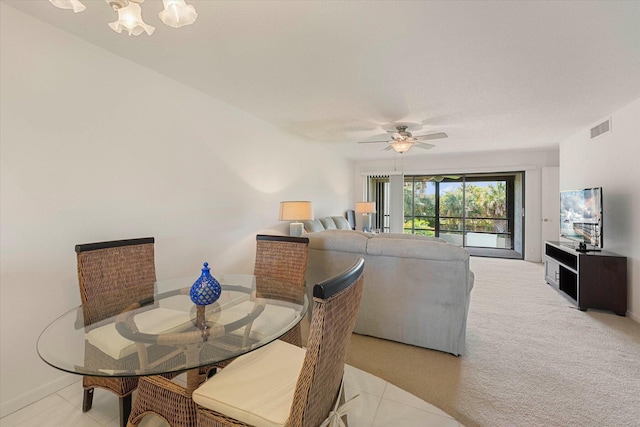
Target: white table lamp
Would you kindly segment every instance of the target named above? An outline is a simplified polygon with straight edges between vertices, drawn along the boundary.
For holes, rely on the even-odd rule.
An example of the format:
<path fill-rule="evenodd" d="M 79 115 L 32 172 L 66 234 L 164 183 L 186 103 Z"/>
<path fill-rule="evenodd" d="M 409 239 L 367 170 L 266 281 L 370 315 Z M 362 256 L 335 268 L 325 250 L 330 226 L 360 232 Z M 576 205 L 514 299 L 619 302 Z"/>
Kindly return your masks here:
<path fill-rule="evenodd" d="M 355 209 L 357 213 L 362 213 L 363 217 L 363 231 L 371 231 L 371 218 L 370 214 L 376 212 L 375 202 L 357 202 L 356 205 L 356 209 Z"/>
<path fill-rule="evenodd" d="M 301 236 L 303 231 L 303 223 L 299 221 L 312 220 L 314 219 L 311 201 L 284 201 L 280 203 L 280 209 L 279 220 L 284 221 L 293 221 L 290 225 L 290 236 Z"/>

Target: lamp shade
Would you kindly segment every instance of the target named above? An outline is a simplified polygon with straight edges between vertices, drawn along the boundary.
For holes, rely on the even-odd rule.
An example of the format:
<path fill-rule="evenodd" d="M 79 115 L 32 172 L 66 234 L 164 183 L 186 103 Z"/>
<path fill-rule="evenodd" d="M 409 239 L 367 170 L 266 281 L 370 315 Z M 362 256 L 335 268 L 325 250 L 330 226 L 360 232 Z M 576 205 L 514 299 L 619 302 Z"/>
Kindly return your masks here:
<path fill-rule="evenodd" d="M 309 201 L 284 201 L 280 203 L 280 209 L 279 220 L 284 221 L 298 221 L 313 220 L 314 218 L 312 207 L 312 203 Z"/>
<path fill-rule="evenodd" d="M 376 211 L 375 202 L 357 202 L 356 205 L 356 212 L 361 213 L 376 213 Z"/>

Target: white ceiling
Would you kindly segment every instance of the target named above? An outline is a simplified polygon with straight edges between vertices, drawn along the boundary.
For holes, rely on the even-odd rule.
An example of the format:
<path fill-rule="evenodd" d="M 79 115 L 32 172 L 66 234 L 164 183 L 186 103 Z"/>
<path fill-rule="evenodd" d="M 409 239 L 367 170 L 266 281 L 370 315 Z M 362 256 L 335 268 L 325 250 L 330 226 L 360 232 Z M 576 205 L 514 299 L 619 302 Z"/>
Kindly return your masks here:
<path fill-rule="evenodd" d="M 145 22 L 156 27 L 155 34 L 135 37 L 114 33 L 106 24 L 116 20 L 116 15 L 103 0 L 84 0 L 87 10 L 78 14 L 56 8 L 45 0 L 0 0 L 9 5 L 112 52 L 223 101 L 253 115 L 305 137 L 325 142 L 355 160 L 394 156 L 381 144 L 356 144 L 358 140 L 377 139 L 396 123 L 409 123 L 414 135 L 443 131 L 450 135 L 429 152 L 413 148 L 406 156 L 471 151 L 548 147 L 602 120 L 611 113 L 640 97 L 640 1 L 443 1 L 229 1 L 187 0 L 199 13 L 197 22 L 177 30 L 166 26 L 156 17 L 163 4 L 158 0 L 148 0 L 142 5 Z"/>

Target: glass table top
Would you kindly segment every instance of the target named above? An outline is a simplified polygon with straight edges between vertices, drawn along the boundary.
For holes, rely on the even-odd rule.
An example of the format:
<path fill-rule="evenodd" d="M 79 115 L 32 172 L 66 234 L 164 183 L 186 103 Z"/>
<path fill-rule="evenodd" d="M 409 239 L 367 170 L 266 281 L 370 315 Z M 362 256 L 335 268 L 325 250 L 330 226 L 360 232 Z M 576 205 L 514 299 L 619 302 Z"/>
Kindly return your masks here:
<path fill-rule="evenodd" d="M 278 338 L 298 324 L 307 312 L 308 300 L 303 290 L 294 290 L 292 286 L 269 279 L 248 275 L 229 274 L 216 276 L 223 289 L 217 301 L 207 306 L 195 306 L 188 295 L 194 281 L 192 277 L 155 282 L 155 297 L 133 304 L 119 315 L 85 326 L 82 305 L 73 309 L 51 322 L 38 337 L 37 348 L 39 356 L 48 364 L 60 370 L 82 375 L 123 377 L 161 374 L 181 371 L 214 364 L 254 350 Z"/>

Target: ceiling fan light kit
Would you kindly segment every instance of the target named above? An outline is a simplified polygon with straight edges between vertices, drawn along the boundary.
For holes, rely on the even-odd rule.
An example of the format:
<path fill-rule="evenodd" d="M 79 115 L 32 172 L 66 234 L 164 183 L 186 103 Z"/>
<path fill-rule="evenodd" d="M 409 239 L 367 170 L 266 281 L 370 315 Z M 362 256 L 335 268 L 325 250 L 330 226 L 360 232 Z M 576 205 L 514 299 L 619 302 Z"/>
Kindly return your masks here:
<path fill-rule="evenodd" d="M 399 153 L 403 153 L 408 151 L 413 145 L 413 143 L 409 141 L 400 140 L 396 140 L 390 143 L 391 147 L 395 152 Z"/>
<path fill-rule="evenodd" d="M 152 35 L 156 28 L 145 23 L 142 18 L 142 10 L 140 5 L 145 0 L 106 0 L 104 1 L 118 13 L 118 20 L 107 25 L 119 34 L 124 30 L 130 35 L 139 35 L 145 32 L 149 35 Z M 186 4 L 185 0 L 163 0 L 164 9 L 159 13 L 159 17 L 166 25 L 177 28 L 194 23 L 197 17 L 197 13 L 194 7 Z M 62 9 L 71 9 L 76 13 L 81 12 L 87 8 L 78 0 L 49 0 L 51 4 Z"/>

